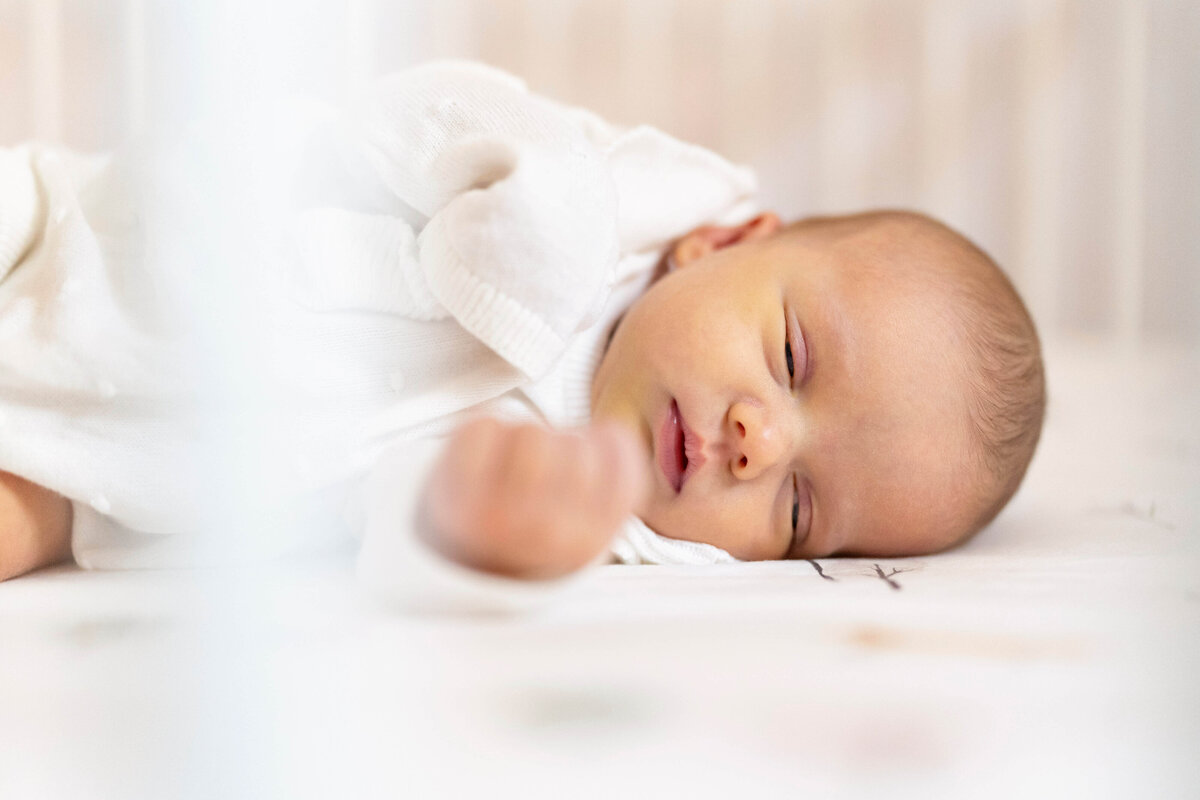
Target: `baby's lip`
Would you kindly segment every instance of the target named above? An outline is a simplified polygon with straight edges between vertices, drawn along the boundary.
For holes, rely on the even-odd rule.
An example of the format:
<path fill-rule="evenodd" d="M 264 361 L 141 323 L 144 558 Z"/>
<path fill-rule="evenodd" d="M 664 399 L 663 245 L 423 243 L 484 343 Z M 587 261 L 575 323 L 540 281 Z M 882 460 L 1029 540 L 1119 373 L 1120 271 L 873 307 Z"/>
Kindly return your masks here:
<path fill-rule="evenodd" d="M 657 462 L 668 483 L 676 493 L 680 492 L 687 481 L 704 463 L 706 459 L 703 453 L 704 441 L 688 425 L 676 401 L 672 399 L 656 439 L 656 451 Z"/>
<path fill-rule="evenodd" d="M 683 436 L 683 441 L 685 460 L 685 467 L 681 479 L 681 488 L 689 479 L 707 461 L 704 452 L 704 439 L 694 432 L 680 411 L 678 417 Z"/>
<path fill-rule="evenodd" d="M 673 398 L 656 437 L 656 452 L 657 462 L 669 485 L 677 493 L 681 490 L 685 468 L 685 438 L 677 404 Z"/>

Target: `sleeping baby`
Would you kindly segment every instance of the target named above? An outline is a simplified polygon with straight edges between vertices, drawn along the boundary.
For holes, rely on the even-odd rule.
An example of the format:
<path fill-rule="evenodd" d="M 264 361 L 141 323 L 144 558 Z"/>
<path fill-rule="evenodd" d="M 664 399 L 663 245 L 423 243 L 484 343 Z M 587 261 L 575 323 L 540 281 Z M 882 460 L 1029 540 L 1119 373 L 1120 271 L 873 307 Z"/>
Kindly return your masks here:
<path fill-rule="evenodd" d="M 271 386 L 287 399 L 264 427 L 287 432 L 264 449 L 295 495 L 337 513 L 304 515 L 315 526 L 335 518 L 360 540 L 357 571 L 374 595 L 408 606 L 498 608 L 539 602 L 604 562 L 697 564 L 852 555 L 904 556 L 945 550 L 984 527 L 1015 493 L 1038 441 L 1044 405 L 1044 379 L 1035 327 L 1010 282 L 985 254 L 947 226 L 913 212 L 884 211 L 784 222 L 756 206 L 754 176 L 711 153 L 644 126 L 626 130 L 530 93 L 512 76 L 475 64 L 440 62 L 383 79 L 350 115 L 316 115 L 297 127 L 296 178 L 272 296 L 260 298 L 276 349 Z M 169 522 L 140 526 L 122 515 L 121 481 L 112 481 L 99 506 L 85 476 L 54 486 L 15 457 L 35 444 L 0 463 L 9 497 L 32 492 L 47 508 L 25 512 L 24 528 L 51 543 L 8 571 L 10 575 L 68 553 L 87 567 L 154 566 L 143 554 L 178 536 Z"/>

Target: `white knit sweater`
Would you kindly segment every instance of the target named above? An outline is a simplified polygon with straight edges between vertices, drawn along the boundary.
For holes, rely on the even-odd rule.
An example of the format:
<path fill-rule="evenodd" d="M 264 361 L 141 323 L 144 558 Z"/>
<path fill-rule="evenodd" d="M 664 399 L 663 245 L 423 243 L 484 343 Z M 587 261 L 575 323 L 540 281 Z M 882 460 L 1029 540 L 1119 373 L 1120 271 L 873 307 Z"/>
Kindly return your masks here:
<path fill-rule="evenodd" d="M 385 79 L 347 116 L 318 116 L 303 126 L 294 210 L 268 294 L 255 306 L 267 322 L 272 381 L 281 410 L 274 427 L 289 432 L 269 454 L 285 485 L 347 497 L 352 525 L 365 532 L 359 571 L 377 593 L 412 605 L 517 606 L 555 587 L 486 578 L 451 565 L 422 548 L 411 529 L 416 494 L 440 439 L 467 414 L 486 413 L 565 426 L 587 422 L 591 379 L 612 321 L 641 293 L 666 244 L 701 223 L 742 220 L 753 212 L 754 178 L 706 150 L 685 144 L 647 126 L 619 131 L 590 114 L 537 97 L 512 76 L 472 63 L 426 65 Z M 29 363 L 81 349 L 80 336 L 64 316 L 47 318 L 12 311 L 35 295 L 62 304 L 60 288 L 77 273 L 104 271 L 104 252 L 62 250 L 60 239 L 105 240 L 91 214 L 75 213 L 76 228 L 64 228 L 59 208 L 77 209 L 91 161 L 71 164 L 74 182 L 57 195 L 36 189 L 56 173 L 30 149 L 4 152 L 0 167 L 0 277 L 0 328 L 5 386 L 43 386 L 44 394 L 34 400 L 42 426 L 21 424 L 21 442 L 0 444 L 0 466 L 71 496 L 85 526 L 98 513 L 112 524 L 91 536 L 76 530 L 75 556 L 89 567 L 155 563 L 131 554 L 147 533 L 167 532 L 182 499 L 167 492 L 144 498 L 145 474 L 171 475 L 168 463 L 146 461 L 130 442 L 129 416 L 113 412 L 112 345 L 94 362 L 88 425 L 111 452 L 126 452 L 130 464 L 79 471 L 71 460 L 90 447 L 61 425 L 57 393 L 81 390 L 63 374 L 30 380 Z M 613 551 L 621 560 L 710 562 L 729 558 L 715 548 L 661 539 L 633 520 Z M 154 350 L 158 332 L 142 325 L 144 309 L 107 296 L 130 282 L 110 272 L 76 313 L 86 318 L 98 307 L 119 307 L 127 335 L 117 345 Z M 126 390 L 132 400 L 170 396 L 169 372 Z M 23 273 L 41 284 L 39 295 L 17 280 Z M 14 408 L 9 391 L 0 397 L 0 413 Z"/>

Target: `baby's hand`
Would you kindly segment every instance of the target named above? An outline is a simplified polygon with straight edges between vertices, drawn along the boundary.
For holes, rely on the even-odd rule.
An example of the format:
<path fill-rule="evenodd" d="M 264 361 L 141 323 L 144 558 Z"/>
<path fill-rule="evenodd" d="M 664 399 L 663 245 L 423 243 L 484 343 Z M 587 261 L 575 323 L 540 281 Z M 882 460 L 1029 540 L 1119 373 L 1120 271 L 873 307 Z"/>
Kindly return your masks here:
<path fill-rule="evenodd" d="M 486 418 L 464 424 L 452 436 L 434 468 L 424 492 L 419 533 L 435 549 L 458 562 L 480 570 L 518 578 L 541 579 L 563 576 L 588 565 L 605 549 L 625 518 L 636 510 L 646 492 L 648 456 L 630 431 L 610 423 L 571 431 L 555 431 L 532 425 L 512 425 Z"/>

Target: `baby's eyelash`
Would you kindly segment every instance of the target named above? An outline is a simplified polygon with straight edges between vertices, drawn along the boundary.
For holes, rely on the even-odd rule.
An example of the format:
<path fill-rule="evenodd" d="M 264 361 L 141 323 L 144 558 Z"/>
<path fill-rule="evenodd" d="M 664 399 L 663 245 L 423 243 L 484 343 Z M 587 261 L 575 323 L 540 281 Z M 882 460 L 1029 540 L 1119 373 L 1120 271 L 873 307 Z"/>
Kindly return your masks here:
<path fill-rule="evenodd" d="M 784 322 L 784 340 L 785 344 L 784 351 L 787 371 L 790 381 L 794 384 L 795 376 L 795 365 L 794 356 L 792 348 L 792 332 L 788 317 L 788 309 L 786 303 L 783 310 Z"/>
<path fill-rule="evenodd" d="M 809 356 L 808 343 L 804 333 L 791 310 L 785 304 L 784 311 L 784 352 L 787 371 L 793 389 L 797 388 L 797 380 L 803 385 L 809 378 Z"/>

